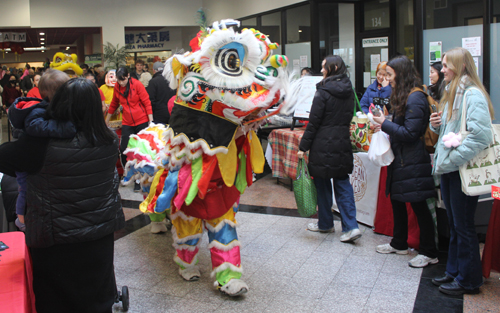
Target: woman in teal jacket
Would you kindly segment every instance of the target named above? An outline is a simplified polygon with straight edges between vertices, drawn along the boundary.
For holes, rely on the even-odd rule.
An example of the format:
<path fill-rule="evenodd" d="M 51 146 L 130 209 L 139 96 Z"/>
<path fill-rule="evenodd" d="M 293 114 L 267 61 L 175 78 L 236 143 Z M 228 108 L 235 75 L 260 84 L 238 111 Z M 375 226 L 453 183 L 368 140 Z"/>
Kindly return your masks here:
<path fill-rule="evenodd" d="M 478 201 L 478 196 L 467 196 L 462 191 L 459 167 L 469 161 L 492 142 L 491 121 L 495 117 L 491 101 L 476 72 L 476 68 L 471 54 L 465 48 L 456 48 L 447 52 L 443 59 L 443 67 L 444 79 L 446 86 L 440 105 L 440 111 L 431 115 L 430 119 L 431 129 L 440 135 L 434 156 L 434 164 L 433 173 L 441 175 L 441 194 L 447 210 L 450 229 L 450 239 L 447 266 L 444 276 L 434 278 L 432 282 L 439 287 L 440 292 L 451 295 L 474 294 L 479 292 L 479 288 L 483 283 L 478 239 L 475 230 L 474 216 Z M 466 118 L 466 124 L 469 134 L 457 148 L 446 148 L 441 138 L 450 132 L 459 133 L 462 118 Z M 465 117 L 461 117 L 463 104 L 467 106 Z"/>

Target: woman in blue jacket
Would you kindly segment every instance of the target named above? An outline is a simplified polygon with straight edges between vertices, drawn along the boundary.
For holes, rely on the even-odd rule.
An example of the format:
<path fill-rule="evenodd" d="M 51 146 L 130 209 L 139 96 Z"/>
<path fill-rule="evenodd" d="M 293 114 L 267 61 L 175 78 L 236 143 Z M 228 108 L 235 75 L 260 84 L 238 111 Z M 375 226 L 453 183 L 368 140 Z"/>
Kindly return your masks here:
<path fill-rule="evenodd" d="M 388 98 L 391 96 L 392 89 L 390 84 L 386 79 L 386 70 L 387 62 L 382 62 L 378 64 L 376 74 L 377 79 L 368 87 L 363 96 L 360 102 L 361 107 L 364 113 L 369 113 L 369 107 L 373 102 L 373 97 Z"/>
<path fill-rule="evenodd" d="M 479 292 L 479 288 L 483 283 L 478 239 L 475 230 L 474 216 L 478 201 L 478 196 L 468 196 L 462 192 L 462 188 L 459 167 L 468 162 L 492 142 L 491 121 L 494 117 L 494 110 L 490 99 L 476 72 L 474 61 L 470 53 L 465 48 L 457 48 L 447 51 L 443 59 L 443 66 L 444 80 L 446 85 L 440 105 L 440 111 L 431 115 L 430 121 L 432 130 L 440 135 L 434 156 L 434 174 L 441 174 L 441 192 L 448 216 L 450 231 L 450 240 L 447 265 L 445 275 L 431 280 L 443 293 L 453 295 L 474 294 Z M 466 126 L 469 133 L 456 148 L 446 148 L 441 138 L 450 132 L 459 133 L 462 118 L 466 118 Z M 467 106 L 465 117 L 461 115 L 463 105 Z"/>

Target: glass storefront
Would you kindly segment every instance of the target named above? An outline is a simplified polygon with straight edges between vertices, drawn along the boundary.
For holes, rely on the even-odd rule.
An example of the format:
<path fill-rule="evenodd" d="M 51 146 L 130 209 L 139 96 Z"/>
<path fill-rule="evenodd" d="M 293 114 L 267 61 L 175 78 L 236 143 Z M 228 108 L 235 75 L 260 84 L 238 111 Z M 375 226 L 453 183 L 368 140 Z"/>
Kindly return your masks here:
<path fill-rule="evenodd" d="M 310 4 L 285 10 L 287 22 L 286 25 L 286 33 L 285 48 L 286 54 L 289 60 L 288 70 L 296 72 L 298 74 L 303 67 L 311 67 L 311 37 L 310 14 Z"/>
<path fill-rule="evenodd" d="M 500 123 L 500 88 L 496 88 L 500 85 L 500 1 L 493 1 L 492 16 L 490 30 L 490 96 L 495 109 L 495 116 L 497 120 L 496 123 Z"/>
<path fill-rule="evenodd" d="M 270 14 L 262 15 L 261 20 L 261 26 L 259 30 L 263 33 L 269 36 L 271 41 L 279 43 L 280 45 L 275 51 L 274 49 L 274 54 L 282 54 L 282 49 L 281 47 L 283 42 L 281 38 L 281 12 L 276 12 Z"/>

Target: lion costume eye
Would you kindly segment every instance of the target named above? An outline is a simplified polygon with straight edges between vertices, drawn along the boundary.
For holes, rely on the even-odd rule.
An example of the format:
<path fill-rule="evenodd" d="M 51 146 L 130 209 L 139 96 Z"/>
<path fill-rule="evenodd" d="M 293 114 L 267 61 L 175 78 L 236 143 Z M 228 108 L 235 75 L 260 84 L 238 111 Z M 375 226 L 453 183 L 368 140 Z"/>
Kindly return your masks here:
<path fill-rule="evenodd" d="M 242 66 L 244 63 L 245 53 L 245 49 L 243 45 L 239 43 L 234 42 L 225 45 L 216 52 L 214 58 L 214 64 L 217 69 L 223 74 L 234 77 L 242 75 Z"/>

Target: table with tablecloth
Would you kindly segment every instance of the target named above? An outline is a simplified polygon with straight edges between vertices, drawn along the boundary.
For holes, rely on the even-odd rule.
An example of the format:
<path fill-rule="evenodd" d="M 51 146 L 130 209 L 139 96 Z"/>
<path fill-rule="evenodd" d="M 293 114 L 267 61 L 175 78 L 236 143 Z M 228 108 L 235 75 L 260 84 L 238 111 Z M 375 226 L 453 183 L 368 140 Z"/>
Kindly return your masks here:
<path fill-rule="evenodd" d="M 0 252 L 0 312 L 5 313 L 21 313 L 36 312 L 35 307 L 35 300 L 32 285 L 32 270 L 31 261 L 28 249 L 25 243 L 25 237 L 23 232 L 9 232 L 5 233 L 0 233 L 0 240 L 10 248 Z"/>
<path fill-rule="evenodd" d="M 490 271 L 493 270 L 500 273 L 500 201 L 495 199 L 493 205 L 490 217 L 489 222 L 482 258 L 482 264 L 483 276 L 487 278 L 490 276 Z"/>

